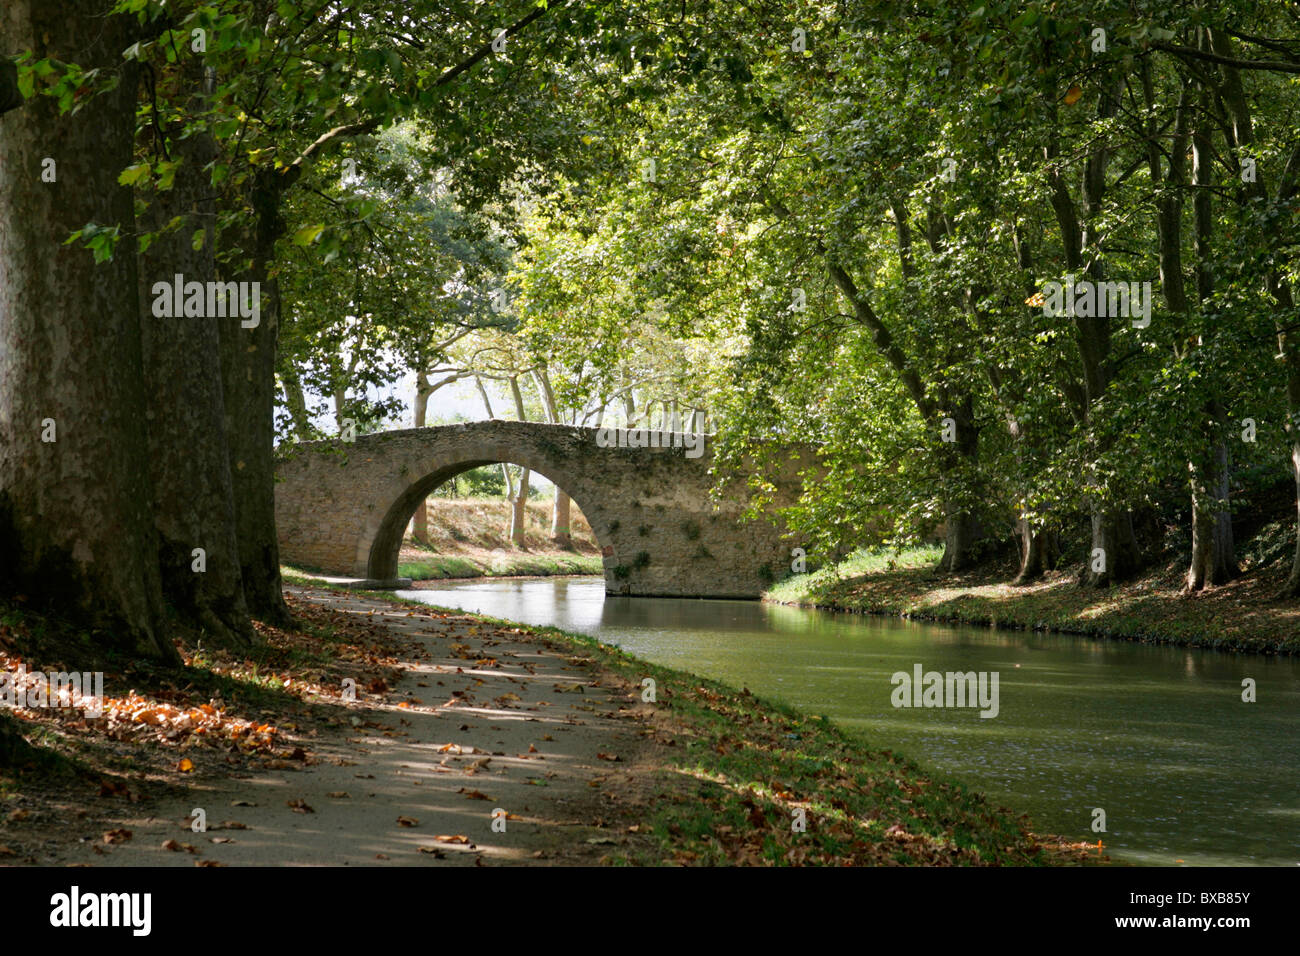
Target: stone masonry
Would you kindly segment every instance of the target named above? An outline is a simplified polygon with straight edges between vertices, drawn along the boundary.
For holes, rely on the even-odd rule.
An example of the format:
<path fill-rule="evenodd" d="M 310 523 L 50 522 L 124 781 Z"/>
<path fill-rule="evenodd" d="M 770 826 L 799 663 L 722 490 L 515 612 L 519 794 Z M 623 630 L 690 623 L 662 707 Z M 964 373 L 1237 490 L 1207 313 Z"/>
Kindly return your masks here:
<path fill-rule="evenodd" d="M 738 497 L 710 500 L 712 454 L 704 437 L 649 432 L 651 442 L 667 447 L 618 447 L 646 438 L 646 433 L 605 431 L 606 448 L 597 443 L 598 429 L 512 421 L 488 421 L 375 433 L 348 443 L 336 440 L 281 445 L 277 469 L 276 512 L 281 560 L 290 564 L 369 579 L 373 586 L 396 586 L 399 546 L 419 500 L 457 473 L 486 464 L 509 462 L 542 474 L 568 493 L 587 518 L 602 550 L 606 591 L 616 595 L 754 598 L 789 571 L 791 550 L 774 525 L 766 520 L 740 522 L 744 502 Z M 686 454 L 696 439 L 704 443 L 702 454 Z"/>

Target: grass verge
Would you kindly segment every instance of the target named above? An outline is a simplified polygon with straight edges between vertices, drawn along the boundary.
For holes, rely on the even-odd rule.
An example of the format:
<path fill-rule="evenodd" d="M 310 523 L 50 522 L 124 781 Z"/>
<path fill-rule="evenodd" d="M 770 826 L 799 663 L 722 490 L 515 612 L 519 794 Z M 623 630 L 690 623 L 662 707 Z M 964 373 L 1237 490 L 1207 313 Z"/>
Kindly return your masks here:
<path fill-rule="evenodd" d="M 490 577 L 570 575 L 583 574 L 599 574 L 604 571 L 600 555 L 577 554 L 565 555 L 538 555 L 508 553 L 495 555 L 487 560 L 457 555 L 429 555 L 427 559 L 399 564 L 398 576 L 421 580 Z"/>
<path fill-rule="evenodd" d="M 764 599 L 778 603 L 975 625 L 1053 631 L 1099 637 L 1263 653 L 1300 654 L 1300 603 L 1273 599 L 1286 573 L 1284 562 L 1255 570 L 1230 583 L 1189 597 L 1182 593 L 1182 565 L 1174 560 L 1131 581 L 1100 590 L 1077 587 L 1074 574 L 1060 570 L 1026 587 L 1009 584 L 1015 570 L 1005 566 L 982 568 L 963 574 L 939 576 L 932 571 L 940 549 L 926 547 L 894 552 L 863 552 L 837 565 L 786 579 L 769 590 Z"/>

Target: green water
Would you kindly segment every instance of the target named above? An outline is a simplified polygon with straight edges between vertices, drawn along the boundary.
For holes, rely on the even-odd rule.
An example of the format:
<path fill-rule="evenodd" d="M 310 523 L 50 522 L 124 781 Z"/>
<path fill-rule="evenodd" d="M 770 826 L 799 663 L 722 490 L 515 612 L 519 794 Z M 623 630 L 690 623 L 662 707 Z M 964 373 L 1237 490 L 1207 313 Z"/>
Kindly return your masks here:
<path fill-rule="evenodd" d="M 943 626 L 733 601 L 606 597 L 602 579 L 588 577 L 439 583 L 438 589 L 401 592 L 401 596 L 523 622 L 591 634 L 647 660 L 719 679 L 830 718 L 878 747 L 899 751 L 931 770 L 970 784 L 1016 812 L 1028 812 L 1038 830 L 1093 843 L 1100 837 L 1114 858 L 1141 864 L 1300 865 L 1300 661 L 1019 632 Z M 911 673 L 917 663 L 925 670 L 998 673 L 998 716 L 982 719 L 977 708 L 895 708 L 891 703 L 893 673 Z M 1257 703 L 1242 702 L 1243 678 L 1256 680 Z M 1105 810 L 1105 833 L 1093 833 L 1094 807 Z"/>

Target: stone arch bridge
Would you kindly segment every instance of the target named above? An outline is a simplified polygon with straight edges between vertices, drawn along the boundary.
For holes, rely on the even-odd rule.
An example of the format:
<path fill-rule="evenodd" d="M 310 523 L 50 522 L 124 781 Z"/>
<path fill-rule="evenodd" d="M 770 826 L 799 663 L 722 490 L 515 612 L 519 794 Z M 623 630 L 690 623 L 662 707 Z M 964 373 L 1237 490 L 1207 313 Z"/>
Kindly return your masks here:
<path fill-rule="evenodd" d="M 710 499 L 712 453 L 705 436 L 641 430 L 594 429 L 537 423 L 490 421 L 390 431 L 357 437 L 353 442 L 330 440 L 281 446 L 277 468 L 276 513 L 281 561 L 366 580 L 368 586 L 390 588 L 408 583 L 397 577 L 398 555 L 405 530 L 420 500 L 461 471 L 505 461 L 540 473 L 568 494 L 586 516 L 602 551 L 606 592 L 620 595 L 754 598 L 791 568 L 791 552 L 778 527 L 767 520 L 739 521 L 745 502 L 743 481 L 721 501 Z"/>

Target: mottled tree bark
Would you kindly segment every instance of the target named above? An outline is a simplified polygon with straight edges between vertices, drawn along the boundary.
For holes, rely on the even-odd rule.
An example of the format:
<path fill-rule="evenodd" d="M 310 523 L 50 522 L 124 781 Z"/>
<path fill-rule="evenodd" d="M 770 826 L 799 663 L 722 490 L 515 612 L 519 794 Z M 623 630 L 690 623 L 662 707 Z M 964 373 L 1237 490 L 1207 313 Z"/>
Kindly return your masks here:
<path fill-rule="evenodd" d="M 1192 513 L 1192 542 L 1190 563 L 1185 577 L 1186 593 L 1192 594 L 1208 586 L 1225 584 L 1239 575 L 1232 524 L 1231 499 L 1231 457 L 1222 435 L 1226 426 L 1227 412 L 1218 396 L 1214 394 L 1204 405 L 1204 419 L 1209 426 L 1203 430 L 1206 453 L 1189 463 Z M 1194 208 L 1197 297 L 1202 305 L 1213 296 L 1213 276 L 1211 270 L 1211 243 L 1213 227 L 1211 200 L 1212 179 L 1209 173 L 1211 147 L 1207 130 L 1209 103 L 1203 102 L 1203 110 L 1193 134 L 1193 182 L 1196 186 Z"/>
<path fill-rule="evenodd" d="M 1056 532 L 1050 529 L 1036 527 L 1028 520 L 1022 516 L 1017 521 L 1017 538 L 1021 557 L 1018 572 L 1013 582 L 1014 585 L 1024 585 L 1035 581 L 1053 567 L 1059 555 L 1059 544 Z"/>
<path fill-rule="evenodd" d="M 238 237 L 235 246 L 248 255 L 248 268 L 230 277 L 235 281 L 257 282 L 260 289 L 260 315 L 258 325 L 246 329 L 239 320 L 220 325 L 222 380 L 241 576 L 248 610 L 255 618 L 284 625 L 292 620 L 282 593 L 274 508 L 274 376 L 279 323 L 278 283 L 269 276 L 274 243 L 284 228 L 279 216 L 280 184 L 265 173 L 254 188 L 252 203 L 255 219 L 251 233 Z"/>
<path fill-rule="evenodd" d="M 556 485 L 554 491 L 550 535 L 553 543 L 562 548 L 572 548 L 571 525 L 571 500 L 567 493 Z M 539 391 L 547 421 L 557 424 L 561 423 L 559 409 L 549 377 L 545 367 L 533 370 L 533 377 Z"/>
<path fill-rule="evenodd" d="M 959 484 L 974 473 L 978 467 L 979 442 L 973 402 L 968 394 L 953 403 L 953 410 L 948 414 L 938 413 L 939 421 L 933 425 L 940 429 L 944 419 L 951 419 L 955 431 L 954 440 L 943 442 L 939 457 L 941 480 L 944 484 L 959 486 L 945 491 L 943 503 L 945 522 L 944 551 L 936 567 L 937 572 L 952 573 L 967 570 L 976 564 L 978 546 L 985 540 L 985 530 L 981 521 L 963 501 L 967 499 Z"/>
<path fill-rule="evenodd" d="M 1284 598 L 1300 598 L 1300 339 L 1295 334 L 1290 321 L 1295 309 L 1295 299 L 1287 280 L 1275 267 L 1267 274 L 1267 286 L 1278 307 L 1275 311 L 1275 324 L 1278 347 L 1277 359 L 1283 364 L 1286 377 L 1287 434 L 1290 440 L 1290 462 L 1296 489 L 1296 544 L 1289 577 L 1278 596 Z M 1254 143 L 1253 118 L 1238 68 L 1224 63 L 1219 66 L 1223 82 L 1216 92 L 1216 102 L 1222 102 L 1229 121 L 1230 145 L 1236 152 Z M 1300 195 L 1300 145 L 1296 145 L 1285 165 L 1274 196 L 1279 201 L 1286 201 Z M 1260 168 L 1252 182 L 1240 185 L 1240 201 L 1265 201 L 1269 199 L 1264 172 Z M 1208 46 L 1216 54 L 1229 59 L 1234 55 L 1232 39 L 1223 30 L 1207 29 Z"/>
<path fill-rule="evenodd" d="M 120 74 L 120 85 L 74 114 L 60 116 L 54 98 L 39 97 L 0 118 L 0 408 L 0 587 L 96 629 L 99 641 L 174 663 L 179 658 L 164 630 L 148 457 L 137 270 L 133 246 L 123 241 L 112 260 L 97 265 L 82 244 L 63 245 L 70 233 L 92 223 L 119 228 L 128 237 L 134 229 L 132 195 L 116 181 L 133 156 L 136 75 L 120 54 L 131 41 L 133 19 L 106 15 L 104 3 L 88 0 L 52 4 L 31 0 L 8 0 L 0 11 L 0 50 L 33 50 L 35 55 Z M 43 160 L 55 161 L 56 182 L 42 182 Z"/>
<path fill-rule="evenodd" d="M 225 428 L 218 325 L 238 324 L 238 317 L 155 317 L 152 311 L 154 282 L 172 283 L 175 275 L 205 284 L 216 279 L 213 240 L 216 206 L 204 166 L 217 156 L 217 146 L 207 131 L 195 131 L 181 139 L 179 130 L 168 130 L 170 155 L 182 161 L 171 190 L 155 193 L 141 221 L 141 232 L 159 231 L 176 216 L 185 218 L 181 228 L 163 233 L 139 257 L 144 368 L 150 405 L 147 415 L 159 563 L 165 599 L 184 624 L 203 631 L 206 638 L 224 646 L 245 647 L 257 641 L 244 599 L 235 528 L 235 509 Z M 183 72 L 186 85 L 198 91 L 206 80 L 200 62 L 191 59 Z M 197 229 L 204 233 L 201 247 L 195 250 L 193 236 Z"/>
<path fill-rule="evenodd" d="M 422 369 L 418 369 L 416 375 L 416 392 L 414 406 L 414 427 L 425 427 L 427 420 L 427 409 L 432 390 L 427 373 Z M 419 543 L 429 545 L 427 498 L 422 498 L 417 506 L 414 514 L 413 537 Z"/>
<path fill-rule="evenodd" d="M 511 500 L 511 521 L 509 531 L 509 537 L 514 546 L 520 549 L 526 549 L 526 507 L 529 493 L 530 471 L 526 468 L 522 468 L 515 495 Z"/>
<path fill-rule="evenodd" d="M 285 406 L 290 415 L 291 425 L 295 439 L 299 441 L 309 441 L 313 437 L 309 411 L 299 375 L 291 360 L 283 360 L 281 364 L 279 375 Z"/>
<path fill-rule="evenodd" d="M 1191 465 L 1192 511 L 1192 540 L 1190 565 L 1186 577 L 1186 592 L 1194 593 L 1209 585 L 1221 585 L 1239 576 L 1239 567 L 1236 560 L 1229 502 L 1230 462 L 1227 446 L 1221 441 L 1215 441 L 1209 461 Z"/>
<path fill-rule="evenodd" d="M 562 548 L 572 548 L 571 521 L 571 501 L 570 496 L 557 486 L 555 490 L 555 494 L 552 511 L 551 536 L 553 542 Z"/>
<path fill-rule="evenodd" d="M 512 504 L 511 513 L 510 538 L 516 548 L 526 549 L 526 507 L 529 493 L 530 471 L 526 468 L 521 468 L 520 478 Z M 517 375 L 511 375 L 508 379 L 516 407 L 519 421 L 527 421 L 527 414 Z"/>
<path fill-rule="evenodd" d="M 1092 511 L 1092 527 L 1091 550 L 1085 564 L 1082 580 L 1093 586 L 1104 587 L 1130 578 L 1142 568 L 1142 555 L 1133 528 L 1131 511 L 1124 509 L 1104 509 L 1093 506 Z"/>
<path fill-rule="evenodd" d="M 1071 275 L 1082 272 L 1089 281 L 1100 282 L 1105 278 L 1100 255 L 1085 264 L 1084 251 L 1100 247 L 1100 221 L 1106 195 L 1110 151 L 1105 138 L 1097 138 L 1089 148 L 1084 163 L 1078 208 L 1059 170 L 1050 174 L 1048 197 L 1059 228 L 1066 267 Z M 1090 550 L 1079 579 L 1082 585 L 1104 587 L 1134 574 L 1142 565 L 1142 555 L 1133 532 L 1131 511 L 1121 503 L 1091 496 L 1088 503 L 1091 520 Z M 1076 396 L 1069 409 L 1080 427 L 1091 432 L 1094 406 L 1102 398 L 1114 377 L 1111 317 L 1076 316 L 1072 319 L 1080 373 L 1068 390 Z M 1118 71 L 1109 68 L 1099 79 L 1101 86 L 1096 112 L 1099 119 L 1110 119 L 1118 113 L 1123 77 Z M 1058 144 L 1052 142 L 1048 151 L 1049 158 L 1058 154 Z M 1098 446 L 1098 455 L 1108 449 Z"/>

